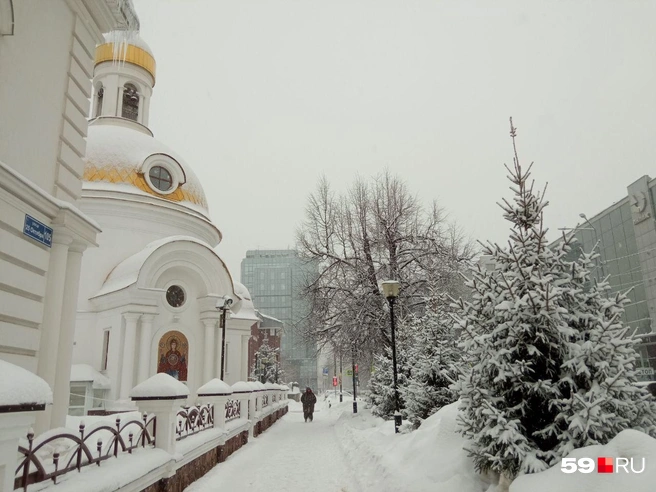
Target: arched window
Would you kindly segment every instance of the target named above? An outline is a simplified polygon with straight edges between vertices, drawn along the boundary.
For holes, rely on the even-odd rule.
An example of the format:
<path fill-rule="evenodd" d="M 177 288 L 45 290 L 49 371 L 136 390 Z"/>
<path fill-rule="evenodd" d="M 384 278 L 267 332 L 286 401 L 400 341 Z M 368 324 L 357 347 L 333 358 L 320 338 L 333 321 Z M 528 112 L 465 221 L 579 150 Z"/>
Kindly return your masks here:
<path fill-rule="evenodd" d="M 100 117 L 102 113 L 103 101 L 104 92 L 104 88 L 101 84 L 97 91 L 96 98 L 96 102 L 95 117 Z"/>
<path fill-rule="evenodd" d="M 122 117 L 130 119 L 136 121 L 138 120 L 139 100 L 139 95 L 135 86 L 131 84 L 125 84 L 123 92 Z"/>

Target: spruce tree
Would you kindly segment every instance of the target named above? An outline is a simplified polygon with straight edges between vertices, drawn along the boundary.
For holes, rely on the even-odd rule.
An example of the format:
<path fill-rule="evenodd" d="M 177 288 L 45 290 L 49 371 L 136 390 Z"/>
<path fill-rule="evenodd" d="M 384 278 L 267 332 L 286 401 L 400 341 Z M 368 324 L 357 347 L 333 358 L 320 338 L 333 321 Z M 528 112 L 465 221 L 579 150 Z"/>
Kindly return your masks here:
<path fill-rule="evenodd" d="M 251 370 L 251 378 L 264 383 L 268 382 L 275 383 L 279 382 L 283 376 L 283 372 L 280 366 L 279 357 L 279 349 L 270 347 L 268 337 L 265 333 L 262 344 L 255 354 L 255 361 Z"/>
<path fill-rule="evenodd" d="M 392 419 L 395 412 L 395 396 L 393 382 L 393 369 L 391 349 L 386 347 L 384 354 L 375 356 L 371 376 L 368 387 L 368 392 L 365 398 L 371 409 L 372 414 L 385 419 Z M 405 402 L 403 396 L 403 389 L 408 383 L 408 367 L 406 353 L 406 345 L 397 338 L 397 383 L 399 390 L 399 405 L 401 413 L 405 416 Z"/>
<path fill-rule="evenodd" d="M 403 387 L 402 392 L 408 418 L 416 428 L 427 418 L 442 407 L 454 402 L 457 398 L 451 387 L 457 378 L 457 366 L 460 362 L 461 354 L 453 328 L 453 319 L 446 294 L 426 299 L 426 313 L 421 318 L 413 318 L 410 322 L 410 330 L 412 334 L 412 343 L 408 352 L 409 368 L 409 379 L 407 385 Z"/>
<path fill-rule="evenodd" d="M 576 448 L 598 444 L 605 444 L 623 430 L 629 428 L 641 430 L 655 436 L 656 405 L 646 391 L 636 385 L 637 379 L 635 368 L 638 357 L 635 341 L 622 321 L 625 305 L 630 302 L 626 294 L 619 292 L 613 294 L 607 281 L 596 282 L 590 275 L 596 255 L 583 253 L 573 260 L 567 260 L 575 239 L 564 236 L 558 247 L 566 254 L 561 255 L 563 285 L 569 287 L 563 291 L 563 305 L 566 309 L 567 322 L 575 331 L 569 347 L 567 357 L 563 364 L 560 384 L 563 397 L 560 403 L 560 413 L 557 417 L 556 424 L 560 432 L 557 453 L 561 458 Z"/>
<path fill-rule="evenodd" d="M 464 348 L 472 370 L 461 376 L 456 388 L 460 393 L 460 430 L 471 442 L 470 452 L 478 471 L 493 470 L 511 479 L 519 473 L 541 471 L 554 463 L 559 436 L 554 424 L 559 412 L 557 403 L 561 398 L 558 381 L 572 333 L 566 322 L 561 305 L 562 289 L 556 281 L 559 275 L 559 252 L 548 247 L 543 226 L 543 210 L 547 206 L 542 193 L 535 192 L 529 179 L 531 166 L 524 171 L 517 155 L 515 139 L 516 133 L 511 121 L 511 134 L 514 152 L 514 166 L 508 170 L 514 196 L 511 202 L 504 200 L 501 206 L 504 217 L 512 226 L 507 247 L 491 244 L 485 245 L 483 253 L 491 257 L 494 269 L 490 271 L 478 268 L 467 283 L 474 293 L 470 301 L 460 300 L 458 328 L 462 330 Z"/>

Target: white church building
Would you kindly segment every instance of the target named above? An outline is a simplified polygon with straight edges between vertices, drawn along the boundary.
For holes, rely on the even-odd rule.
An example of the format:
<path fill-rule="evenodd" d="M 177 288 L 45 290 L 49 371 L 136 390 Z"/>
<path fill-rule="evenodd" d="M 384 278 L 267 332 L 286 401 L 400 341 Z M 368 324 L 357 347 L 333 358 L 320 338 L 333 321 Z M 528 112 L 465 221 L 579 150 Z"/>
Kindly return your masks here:
<path fill-rule="evenodd" d="M 80 414 L 95 409 L 110 411 L 126 408 L 131 388 L 158 372 L 166 372 L 186 384 L 192 394 L 207 381 L 222 375 L 221 356 L 224 341 L 221 326 L 222 307 L 227 296 L 233 301 L 226 319 L 223 380 L 229 384 L 248 379 L 248 344 L 251 326 L 258 321 L 250 296 L 244 286 L 234 281 L 226 266 L 214 249 L 222 239 L 221 232 L 210 218 L 203 186 L 191 167 L 176 153 L 154 137 L 149 127 L 149 108 L 156 80 L 156 64 L 152 51 L 139 37 L 133 36 L 122 42 L 111 34 L 96 48 L 91 107 L 81 195 L 78 205 L 82 212 L 97 222 L 101 230 L 96 239 L 98 247 L 87 251 L 82 260 L 71 374 L 70 412 Z"/>

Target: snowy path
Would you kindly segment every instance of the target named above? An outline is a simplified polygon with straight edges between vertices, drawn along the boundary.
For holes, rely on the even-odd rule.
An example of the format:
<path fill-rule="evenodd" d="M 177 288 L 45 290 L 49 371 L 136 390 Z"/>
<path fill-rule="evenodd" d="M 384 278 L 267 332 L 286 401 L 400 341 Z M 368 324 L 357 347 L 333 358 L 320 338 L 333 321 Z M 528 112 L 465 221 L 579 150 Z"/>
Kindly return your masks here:
<path fill-rule="evenodd" d="M 334 427 L 339 413 L 328 409 L 321 401 L 317 405 L 313 423 L 304 423 L 301 404 L 291 401 L 288 414 L 259 437 L 253 440 L 188 488 L 184 492 L 214 492 L 220 490 L 268 492 L 286 491 L 337 492 L 362 492 L 337 438 Z"/>

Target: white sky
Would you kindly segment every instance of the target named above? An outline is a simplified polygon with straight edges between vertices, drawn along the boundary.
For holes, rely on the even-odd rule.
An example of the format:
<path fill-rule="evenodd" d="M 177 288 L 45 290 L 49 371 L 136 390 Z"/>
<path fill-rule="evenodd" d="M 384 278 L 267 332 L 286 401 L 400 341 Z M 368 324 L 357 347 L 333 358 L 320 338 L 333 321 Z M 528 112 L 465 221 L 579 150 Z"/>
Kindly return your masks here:
<path fill-rule="evenodd" d="M 367 177 L 387 168 L 403 176 L 411 189 L 427 202 L 435 198 L 473 238 L 506 241 L 508 226 L 495 203 L 510 194 L 503 164 L 513 161 L 507 118 L 512 115 L 519 132 L 520 159 L 535 162 L 533 175 L 540 187 L 549 182 L 547 221 L 552 238 L 560 226 L 574 227 L 581 212 L 591 216 L 626 195 L 626 187 L 646 173 L 656 178 L 656 28 L 656 0 L 537 1 L 341 0 L 133 0 L 141 20 L 142 36 L 154 51 L 157 63 L 157 81 L 150 111 L 150 126 L 156 136 L 183 156 L 203 182 L 213 220 L 225 235 L 218 251 L 238 280 L 240 262 L 247 249 L 290 248 L 308 196 L 322 173 L 338 188 L 345 188 L 358 173 Z"/>

